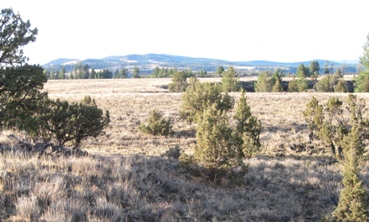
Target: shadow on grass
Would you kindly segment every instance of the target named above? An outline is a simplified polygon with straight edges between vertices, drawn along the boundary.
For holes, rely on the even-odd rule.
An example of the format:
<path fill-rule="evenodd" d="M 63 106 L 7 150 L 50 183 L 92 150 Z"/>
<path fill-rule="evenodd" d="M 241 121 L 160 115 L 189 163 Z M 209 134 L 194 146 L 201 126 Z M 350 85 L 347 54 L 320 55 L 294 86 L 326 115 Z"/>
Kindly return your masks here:
<path fill-rule="evenodd" d="M 111 156 L 92 155 L 83 157 L 47 157 L 31 155 L 5 154 L 0 155 L 0 163 L 8 162 L 6 166 L 1 164 L 2 170 L 7 171 L 12 179 L 0 193 L 0 207 L 10 214 L 0 216 L 0 220 L 30 219 L 29 212 L 36 212 L 35 218 L 40 220 L 57 219 L 61 221 L 89 221 L 93 220 L 120 221 L 261 221 L 319 221 L 323 215 L 329 215 L 337 203 L 342 178 L 337 165 L 329 162 L 328 157 L 287 156 L 280 158 L 273 158 L 269 156 L 259 156 L 244 161 L 248 166 L 248 172 L 240 177 L 241 182 L 231 187 L 226 179 L 217 184 L 211 182 L 199 167 L 199 174 L 189 173 L 187 169 L 181 167 L 177 159 L 170 156 L 152 157 L 138 155 L 128 156 L 117 155 Z"/>

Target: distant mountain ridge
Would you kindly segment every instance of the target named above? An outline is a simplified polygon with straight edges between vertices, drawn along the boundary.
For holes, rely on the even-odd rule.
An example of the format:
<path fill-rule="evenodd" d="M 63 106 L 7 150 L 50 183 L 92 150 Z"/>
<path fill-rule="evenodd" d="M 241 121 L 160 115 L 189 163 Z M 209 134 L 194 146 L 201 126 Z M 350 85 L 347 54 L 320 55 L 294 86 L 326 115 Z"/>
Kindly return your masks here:
<path fill-rule="evenodd" d="M 277 62 L 261 60 L 247 61 L 231 61 L 207 58 L 198 58 L 164 54 L 146 54 L 142 55 L 138 54 L 128 54 L 130 55 L 118 56 L 110 56 L 99 59 L 87 59 L 83 60 L 63 58 L 57 59 L 43 65 L 44 68 L 51 69 L 58 69 L 64 66 L 68 70 L 72 70 L 75 65 L 79 62 L 83 64 L 88 64 L 90 68 L 118 70 L 122 68 L 132 69 L 136 65 L 142 73 L 150 73 L 155 67 L 166 68 L 189 69 L 196 71 L 202 70 L 207 71 L 215 71 L 220 66 L 233 66 L 237 69 L 258 68 L 289 68 L 294 70 L 302 63 L 309 66 L 311 61 L 293 62 L 290 63 L 286 62 Z M 348 67 L 353 67 L 357 64 L 334 62 L 336 61 L 317 60 L 319 63 L 322 70 L 326 62 L 331 66 L 335 66 L 336 67 L 344 65 Z"/>

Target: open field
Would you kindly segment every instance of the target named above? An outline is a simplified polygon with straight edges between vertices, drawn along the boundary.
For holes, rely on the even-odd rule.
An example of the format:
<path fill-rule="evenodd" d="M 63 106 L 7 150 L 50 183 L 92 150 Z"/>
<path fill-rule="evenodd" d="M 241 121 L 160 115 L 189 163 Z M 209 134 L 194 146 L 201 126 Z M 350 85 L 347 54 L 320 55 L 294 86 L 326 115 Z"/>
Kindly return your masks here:
<path fill-rule="evenodd" d="M 191 152 L 191 146 L 195 140 L 194 128 L 178 117 L 181 106 L 181 93 L 170 93 L 164 88 L 172 79 L 114 79 L 112 80 L 84 80 L 50 81 L 45 85 L 45 89 L 51 97 L 72 101 L 81 100 L 86 94 L 96 99 L 99 108 L 110 111 L 112 121 L 109 127 L 105 130 L 105 134 L 96 139 L 90 139 L 84 143 L 83 148 L 90 153 L 109 154 L 142 154 L 148 156 L 157 156 L 174 146 L 178 145 L 186 151 Z M 253 114 L 261 120 L 263 128 L 261 136 L 263 147 L 263 151 L 269 154 L 282 154 L 286 155 L 291 152 L 295 154 L 293 149 L 296 145 L 309 144 L 308 131 L 302 113 L 307 102 L 314 96 L 319 100 L 324 101 L 333 95 L 345 100 L 348 94 L 316 93 L 289 93 L 248 93 L 247 98 Z M 140 122 L 145 122 L 153 108 L 162 112 L 166 118 L 171 118 L 174 124 L 174 136 L 167 137 L 153 136 L 140 133 L 138 129 Z M 319 143 L 318 149 L 298 149 L 305 154 L 324 154 L 325 151 Z M 369 94 L 362 93 L 357 96 L 369 101 Z M 221 81 L 215 77 L 207 79 L 199 79 L 203 81 Z M 231 93 L 237 102 L 241 93 Z M 255 80 L 256 77 L 240 79 L 244 81 Z"/>
<path fill-rule="evenodd" d="M 81 80 L 49 81 L 45 86 L 45 91 L 49 92 L 50 97 L 76 101 L 88 95 L 95 99 L 99 107 L 110 111 L 112 123 L 99 138 L 91 138 L 83 143 L 82 149 L 88 151 L 90 155 L 85 157 L 51 157 L 17 153 L 0 153 L 0 221 L 196 221 L 321 221 L 323 216 L 329 216 L 337 204 L 341 187 L 341 165 L 332 162 L 330 150 L 325 148 L 320 142 L 309 141 L 307 126 L 302 115 L 306 103 L 314 96 L 323 102 L 333 95 L 345 100 L 348 94 L 317 93 L 247 93 L 248 102 L 254 115 L 261 120 L 263 128 L 261 136 L 262 144 L 262 153 L 256 157 L 245 161 L 249 166 L 249 172 L 243 177 L 241 185 L 232 185 L 225 179 L 220 186 L 213 184 L 200 177 L 192 176 L 179 166 L 177 160 L 162 154 L 179 144 L 183 152 L 192 153 L 192 145 L 196 142 L 194 128 L 179 118 L 179 111 L 181 107 L 181 93 L 169 93 L 165 87 L 171 79 L 114 79 L 112 80 Z M 172 118 L 174 134 L 168 137 L 153 136 L 140 133 L 138 129 L 140 122 L 144 122 L 153 108 L 162 112 L 166 118 Z M 361 173 L 365 188 L 368 192 L 369 176 L 369 165 L 365 164 Z M 14 132 L 2 131 L 0 137 L 0 143 L 14 146 L 8 136 Z M 363 93 L 357 96 L 363 98 L 369 103 L 369 94 Z M 231 93 L 237 103 L 240 93 Z M 200 81 L 219 81 L 219 79 L 200 79 Z M 245 78 L 240 81 L 250 81 Z"/>

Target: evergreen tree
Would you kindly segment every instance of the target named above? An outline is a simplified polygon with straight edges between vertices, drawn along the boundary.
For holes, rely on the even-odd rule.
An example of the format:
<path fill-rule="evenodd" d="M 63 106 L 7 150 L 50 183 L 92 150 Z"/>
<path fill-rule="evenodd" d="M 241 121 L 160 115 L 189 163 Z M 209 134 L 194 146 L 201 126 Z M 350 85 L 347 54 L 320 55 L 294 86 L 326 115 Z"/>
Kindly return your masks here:
<path fill-rule="evenodd" d="M 203 112 L 209 107 L 216 103 L 217 110 L 228 110 L 232 109 L 234 104 L 234 100 L 227 94 L 229 93 L 222 94 L 222 91 L 220 85 L 213 83 L 209 82 L 201 83 L 197 78 L 193 77 L 189 80 L 189 85 L 185 92 L 182 96 L 182 107 L 180 112 L 180 116 L 185 119 L 189 122 L 193 122 L 197 123 L 202 116 Z"/>
<path fill-rule="evenodd" d="M 218 67 L 215 74 L 218 76 L 222 76 L 222 75 L 225 70 L 223 66 L 218 66 Z"/>
<path fill-rule="evenodd" d="M 293 78 L 289 83 L 288 86 L 288 92 L 299 92 L 299 88 L 297 79 L 294 77 Z"/>
<path fill-rule="evenodd" d="M 316 83 L 315 87 L 318 92 L 334 92 L 334 89 L 337 84 L 338 84 L 339 80 L 339 79 L 336 75 L 332 74 L 327 74 Z"/>
<path fill-rule="evenodd" d="M 56 79 L 56 76 L 53 69 L 51 70 L 50 71 L 50 79 Z"/>
<path fill-rule="evenodd" d="M 66 73 L 64 65 L 60 70 L 58 75 L 58 79 L 65 79 L 66 78 L 66 74 L 64 73 Z"/>
<path fill-rule="evenodd" d="M 79 79 L 78 70 L 76 64 L 73 68 L 73 72 L 72 70 L 73 74 L 73 79 Z"/>
<path fill-rule="evenodd" d="M 267 71 L 259 74 L 258 77 L 257 82 L 256 82 L 254 87 L 256 92 L 268 92 L 272 91 L 272 87 L 271 74 L 269 71 Z"/>
<path fill-rule="evenodd" d="M 298 68 L 296 74 L 297 77 L 301 79 L 304 78 L 310 77 L 310 73 L 308 67 L 307 67 L 303 65 L 305 64 L 301 63 Z"/>
<path fill-rule="evenodd" d="M 335 97 L 330 97 L 325 105 L 320 105 L 314 96 L 311 101 L 307 103 L 305 111 L 303 113 L 305 120 L 311 133 L 309 138 L 318 138 L 322 140 L 331 147 L 332 154 L 340 159 L 342 156 L 342 149 L 343 147 L 342 142 L 345 136 L 350 133 L 354 126 L 360 127 L 360 132 L 368 132 L 369 128 L 369 120 L 362 118 L 365 110 L 365 104 L 362 99 L 358 100 L 356 95 L 349 94 L 346 103 L 346 107 L 343 107 L 350 113 L 350 117 L 348 120 L 342 115 L 344 110 L 342 106 L 342 101 Z M 365 133 L 361 133 L 359 138 L 365 142 L 368 138 Z M 361 156 L 364 151 L 362 150 L 356 150 Z"/>
<path fill-rule="evenodd" d="M 274 92 L 283 92 L 284 90 L 282 84 L 282 79 L 283 71 L 279 69 L 276 69 L 273 74 L 271 78 L 271 83 L 272 87 L 271 91 Z"/>
<path fill-rule="evenodd" d="M 97 74 L 94 68 L 92 68 L 89 76 L 89 79 L 93 79 L 97 78 Z"/>
<path fill-rule="evenodd" d="M 118 73 L 118 77 L 115 78 L 127 78 L 128 74 L 128 70 L 124 68 L 120 69 Z"/>
<path fill-rule="evenodd" d="M 70 103 L 66 101 L 46 99 L 42 101 L 42 108 L 43 112 L 39 118 L 41 122 L 41 133 L 43 137 L 49 140 L 55 137 L 59 146 L 64 146 L 66 142 L 71 141 L 75 148 L 79 148 L 83 140 L 88 137 L 97 137 L 110 122 L 110 116 L 108 111 L 105 112 L 96 106 L 94 100 L 85 98 L 82 102 L 77 103 L 77 102 Z"/>
<path fill-rule="evenodd" d="M 241 150 L 237 151 L 241 157 L 250 157 L 256 153 L 260 151 L 261 146 L 259 137 L 261 132 L 261 122 L 257 118 L 252 115 L 250 106 L 248 105 L 244 90 L 242 90 L 240 99 L 237 106 L 235 116 L 234 114 L 234 119 L 237 120 L 236 130 L 235 141 L 237 141 L 237 147 Z"/>
<path fill-rule="evenodd" d="M 337 92 L 344 93 L 348 92 L 348 90 L 346 82 L 344 79 L 340 79 L 334 88 L 334 92 Z"/>
<path fill-rule="evenodd" d="M 328 61 L 326 61 L 324 68 L 324 74 L 330 74 L 329 65 L 328 66 Z"/>
<path fill-rule="evenodd" d="M 172 129 L 172 124 L 170 118 L 169 120 L 165 120 L 160 112 L 154 109 L 150 113 L 150 115 L 147 121 L 147 125 L 143 124 L 142 123 L 139 127 L 140 131 L 146 133 L 154 135 L 161 135 L 165 136 L 169 135 Z"/>
<path fill-rule="evenodd" d="M 201 69 L 198 73 L 198 76 L 201 77 L 205 77 L 206 73 L 206 70 L 205 72 L 202 70 Z"/>
<path fill-rule="evenodd" d="M 160 70 L 158 66 L 156 66 L 153 71 L 152 76 L 152 77 L 157 78 L 159 77 Z"/>
<path fill-rule="evenodd" d="M 358 150 L 363 150 L 364 146 L 361 139 L 359 135 L 361 134 L 360 126 L 354 125 L 349 134 L 346 135 L 342 143 L 345 151 L 344 153 L 345 155 L 343 171 L 343 178 L 342 182 L 344 186 L 340 194 L 338 206 L 332 214 L 335 221 L 345 221 L 350 222 L 352 221 L 365 222 L 369 220 L 366 201 L 366 193 L 359 175 L 360 170 L 359 166 L 360 158 L 360 153 L 358 153 Z"/>
<path fill-rule="evenodd" d="M 211 170 L 229 169 L 234 166 L 241 162 L 241 155 L 237 153 L 238 149 L 236 149 L 233 137 L 233 131 L 229 124 L 229 119 L 226 114 L 225 110 L 219 110 L 216 105 L 217 104 L 213 104 L 206 109 L 202 115 L 198 124 L 196 132 L 197 143 L 195 149 L 195 156 L 202 165 Z M 213 180 L 216 180 L 217 175 L 213 175 Z"/>
<path fill-rule="evenodd" d="M 31 25 L 29 21 L 24 22 L 19 14 L 15 14 L 11 8 L 1 9 L 0 18 L 0 66 L 5 66 L 20 65 L 28 61 L 28 58 L 23 55 L 22 47 L 36 40 L 36 36 L 38 32 L 37 28 L 31 29 Z"/>
<path fill-rule="evenodd" d="M 87 65 L 86 63 L 83 67 L 83 71 L 82 69 L 83 74 L 82 75 L 83 79 L 88 79 L 90 74 L 89 67 L 88 63 Z"/>
<path fill-rule="evenodd" d="M 312 75 L 315 79 L 319 76 L 320 66 L 318 62 L 318 61 L 315 60 L 311 62 L 310 64 L 309 71 L 311 77 Z"/>
<path fill-rule="evenodd" d="M 239 91 L 240 85 L 238 78 L 237 78 L 235 69 L 231 66 L 230 66 L 227 71 L 224 71 L 222 75 L 223 76 L 221 81 L 223 90 L 225 92 L 230 92 Z"/>
<path fill-rule="evenodd" d="M 363 48 L 364 52 L 362 57 L 360 57 L 360 63 L 365 69 L 360 72 L 357 78 L 355 78 L 355 92 L 369 92 L 369 33 L 367 36 L 367 42 L 364 44 Z"/>
<path fill-rule="evenodd" d="M 47 97 L 47 93 L 42 93 L 41 91 L 47 80 L 47 78 L 42 67 L 40 66 L 26 64 L 21 66 L 0 68 L 0 127 L 15 127 L 19 129 L 24 130 L 32 134 L 37 134 L 39 125 L 38 122 L 37 113 L 42 112 L 38 105 L 39 101 Z M 6 61 L 10 61 L 7 58 Z"/>
<path fill-rule="evenodd" d="M 363 47 L 364 53 L 363 51 L 363 56 L 360 57 L 360 64 L 366 68 L 367 69 L 369 69 L 369 33 L 367 36 L 367 41 L 364 45 Z"/>
<path fill-rule="evenodd" d="M 71 70 L 69 77 L 69 79 L 75 79 L 74 70 Z"/>
<path fill-rule="evenodd" d="M 278 78 L 277 77 L 275 84 L 273 85 L 272 92 L 283 92 L 284 90 L 280 79 Z"/>
<path fill-rule="evenodd" d="M 187 79 L 187 75 L 183 72 L 178 72 L 174 74 L 172 78 L 172 83 L 169 84 L 169 91 L 172 92 L 184 92 L 188 86 Z"/>
<path fill-rule="evenodd" d="M 140 72 L 137 66 L 136 65 L 133 69 L 133 72 L 132 77 L 135 78 L 140 78 L 139 72 Z"/>

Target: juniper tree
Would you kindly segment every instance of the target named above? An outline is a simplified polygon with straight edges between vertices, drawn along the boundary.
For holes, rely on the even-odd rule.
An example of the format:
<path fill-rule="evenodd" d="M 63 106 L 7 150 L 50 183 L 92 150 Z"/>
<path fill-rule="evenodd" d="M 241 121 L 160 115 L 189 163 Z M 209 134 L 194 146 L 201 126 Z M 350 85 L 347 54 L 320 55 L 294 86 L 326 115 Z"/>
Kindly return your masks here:
<path fill-rule="evenodd" d="M 230 123 L 230 119 L 227 110 L 218 109 L 217 104 L 214 103 L 206 108 L 202 113 L 202 117 L 197 119 L 196 134 L 197 143 L 195 149 L 194 157 L 200 164 L 211 172 L 212 180 L 216 180 L 221 173 L 232 174 L 233 170 L 240 167 L 243 170 L 240 172 L 245 172 L 246 168 L 243 162 L 244 157 L 249 158 L 260 150 L 260 142 L 259 137 L 261 130 L 261 124 L 259 120 L 252 115 L 250 108 L 247 103 L 245 93 L 243 90 L 237 106 L 236 112 L 233 118 L 235 122 L 235 126 Z"/>
<path fill-rule="evenodd" d="M 225 70 L 223 66 L 218 66 L 216 71 L 216 75 L 218 76 L 222 76 L 222 75 Z"/>
<path fill-rule="evenodd" d="M 318 75 L 319 77 L 320 66 L 318 61 L 315 60 L 310 63 L 309 72 L 311 77 L 315 79 L 317 79 Z"/>
<path fill-rule="evenodd" d="M 360 137 L 363 141 L 368 139 L 369 124 L 369 120 L 363 118 L 363 113 L 365 110 L 365 104 L 363 100 L 358 100 L 356 95 L 349 94 L 346 103 L 345 110 L 350 114 L 348 118 L 343 115 L 344 110 L 342 101 L 335 97 L 331 97 L 325 105 L 320 105 L 317 99 L 314 96 L 311 101 L 307 103 L 305 111 L 303 113 L 304 117 L 310 131 L 310 139 L 319 138 L 331 147 L 333 155 L 338 155 L 338 157 L 342 157 L 342 141 L 345 136 L 350 133 L 351 130 L 354 125 L 360 126 Z"/>
<path fill-rule="evenodd" d="M 15 127 L 19 129 L 28 131 L 32 134 L 37 134 L 38 128 L 36 113 L 40 112 L 39 108 L 37 105 L 38 101 L 47 97 L 47 93 L 41 92 L 42 89 L 47 80 L 47 78 L 43 71 L 43 68 L 37 65 L 22 65 L 24 66 L 0 68 L 0 127 Z"/>
<path fill-rule="evenodd" d="M 140 131 L 146 133 L 154 135 L 161 135 L 168 136 L 172 129 L 172 124 L 170 119 L 168 120 L 167 120 L 163 118 L 161 113 L 155 109 L 151 111 L 148 119 L 147 120 L 147 124 L 141 124 L 139 127 Z"/>
<path fill-rule="evenodd" d="M 193 77 L 189 80 L 189 85 L 185 92 L 182 96 L 182 107 L 180 111 L 180 116 L 184 119 L 191 123 L 194 122 L 196 123 L 201 118 L 204 111 L 209 107 L 215 104 L 218 110 L 222 110 L 227 111 L 233 108 L 234 103 L 234 99 L 230 97 L 227 93 L 222 94 L 222 90 L 220 84 L 206 82 L 202 84 L 197 78 Z"/>
<path fill-rule="evenodd" d="M 23 55 L 23 51 L 22 47 L 36 40 L 36 36 L 38 32 L 37 28 L 31 29 L 31 25 L 29 20 L 23 21 L 19 14 L 15 14 L 11 8 L 1 9 L 0 18 L 0 65 L 3 66 L 21 65 L 28 61 L 28 58 Z"/>
<path fill-rule="evenodd" d="M 278 78 L 277 77 L 275 84 L 273 85 L 272 92 L 283 92 L 284 90 L 280 79 Z"/>
<path fill-rule="evenodd" d="M 205 167 L 209 169 L 214 170 L 229 169 L 235 166 L 239 163 L 242 156 L 239 149 L 236 149 L 235 142 L 233 138 L 233 131 L 229 124 L 229 119 L 226 112 L 217 108 L 216 104 L 214 104 L 209 107 L 203 112 L 202 117 L 199 121 L 196 130 L 196 135 L 197 143 L 195 149 L 195 158 Z"/>
<path fill-rule="evenodd" d="M 284 90 L 282 84 L 282 77 L 281 77 L 283 73 L 282 70 L 278 69 L 276 69 L 273 74 L 271 78 L 272 89 L 270 90 L 273 92 L 283 92 Z"/>
<path fill-rule="evenodd" d="M 257 81 L 254 86 L 256 92 L 270 92 L 272 89 L 273 83 L 272 85 L 271 78 L 271 73 L 268 71 L 264 72 L 263 72 L 258 75 Z"/>
<path fill-rule="evenodd" d="M 365 69 L 361 71 L 355 80 L 355 84 L 354 82 L 355 88 L 355 92 L 369 92 L 369 33 L 367 36 L 367 42 L 364 44 L 363 49 L 364 50 L 363 55 L 364 56 L 360 57 L 360 63 Z"/>
<path fill-rule="evenodd" d="M 364 150 L 364 145 L 360 136 L 361 132 L 360 126 L 355 124 L 351 130 L 350 133 L 345 136 L 342 142 L 345 152 L 344 156 L 343 171 L 343 177 L 342 182 L 345 187 L 341 190 L 338 205 L 332 214 L 334 221 L 345 221 L 349 222 L 353 221 L 364 222 L 369 220 L 366 201 L 366 193 L 361 180 L 359 176 L 360 169 L 359 165 L 361 157 L 360 150 Z"/>
<path fill-rule="evenodd" d="M 242 151 L 238 151 L 245 157 L 250 157 L 256 153 L 260 151 L 260 146 L 261 146 L 259 137 L 261 132 L 261 123 L 256 117 L 252 115 L 250 107 L 247 102 L 247 99 L 245 95 L 245 91 L 242 90 L 240 99 L 238 103 L 234 117 L 235 120 L 237 121 L 235 131 L 235 141 L 238 141 L 237 147 Z"/>
<path fill-rule="evenodd" d="M 110 116 L 108 111 L 102 112 L 104 111 L 97 107 L 93 99 L 87 97 L 81 102 L 76 102 L 70 103 L 66 101 L 45 99 L 42 103 L 42 114 L 40 115 L 43 137 L 48 140 L 55 138 L 59 146 L 63 146 L 70 141 L 75 148 L 80 148 L 82 141 L 88 137 L 96 137 L 101 134 L 102 130 L 110 123 Z"/>
<path fill-rule="evenodd" d="M 240 84 L 238 78 L 237 78 L 235 69 L 231 66 L 230 66 L 227 71 L 223 71 L 222 76 L 221 82 L 222 86 L 224 92 L 230 92 L 239 91 L 240 87 Z"/>
<path fill-rule="evenodd" d="M 187 75 L 183 72 L 175 72 L 172 78 L 172 83 L 169 84 L 169 91 L 172 92 L 182 92 L 186 91 L 187 86 L 188 88 Z"/>
<path fill-rule="evenodd" d="M 338 92 L 345 93 L 349 91 L 347 87 L 346 81 L 344 79 L 340 79 L 334 88 L 334 92 Z"/>

